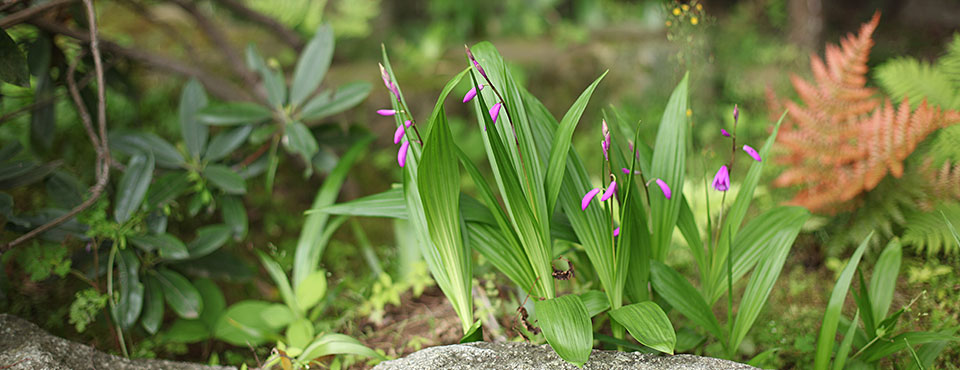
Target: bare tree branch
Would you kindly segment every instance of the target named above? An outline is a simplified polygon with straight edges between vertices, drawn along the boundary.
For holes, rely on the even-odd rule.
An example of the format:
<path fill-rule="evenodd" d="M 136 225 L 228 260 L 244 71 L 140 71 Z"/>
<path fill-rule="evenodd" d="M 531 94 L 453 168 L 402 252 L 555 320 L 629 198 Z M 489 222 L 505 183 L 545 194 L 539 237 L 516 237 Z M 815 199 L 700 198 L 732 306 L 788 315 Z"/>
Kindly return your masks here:
<path fill-rule="evenodd" d="M 0 20 L 0 28 L 5 29 L 27 21 L 50 10 L 76 1 L 77 0 L 53 0 L 51 1 L 34 6 L 28 7 L 1 19 Z"/>
<path fill-rule="evenodd" d="M 97 133 L 94 129 L 93 121 L 82 100 L 74 78 L 76 66 L 80 59 L 79 57 L 70 63 L 66 79 L 71 96 L 77 109 L 89 139 L 94 146 L 97 156 L 95 172 L 97 180 L 90 190 L 90 196 L 83 202 L 68 212 L 30 231 L 0 248 L 1 254 L 18 245 L 30 240 L 51 229 L 71 219 L 84 210 L 94 204 L 103 192 L 109 180 L 110 165 L 111 161 L 106 125 L 106 107 L 104 71 L 100 52 L 95 13 L 91 0 L 83 0 L 89 25 L 90 50 L 91 50 L 97 84 Z"/>
<path fill-rule="evenodd" d="M 174 59 L 140 50 L 124 47 L 109 41 L 100 41 L 103 49 L 117 55 L 143 63 L 160 70 L 195 78 L 203 84 L 210 93 L 220 99 L 227 100 L 253 100 L 244 90 L 229 81 L 215 76 L 209 72 L 183 63 Z M 30 23 L 46 31 L 67 36 L 85 42 L 89 42 L 91 38 L 83 33 L 60 24 L 41 19 L 32 19 Z"/>
<path fill-rule="evenodd" d="M 199 10 L 191 0 L 170 0 L 184 10 L 194 18 L 196 24 L 202 31 L 216 48 L 220 51 L 225 62 L 230 66 L 234 73 L 241 77 L 245 84 L 256 92 L 258 98 L 263 102 L 267 101 L 265 91 L 261 91 L 257 82 L 259 78 L 245 64 L 244 59 L 240 53 L 232 47 L 226 35 L 208 18 Z"/>
<path fill-rule="evenodd" d="M 214 0 L 218 3 L 241 17 L 261 25 L 274 34 L 282 41 L 292 47 L 299 53 L 305 44 L 300 35 L 275 19 L 249 8 L 239 1 L 235 0 Z"/>

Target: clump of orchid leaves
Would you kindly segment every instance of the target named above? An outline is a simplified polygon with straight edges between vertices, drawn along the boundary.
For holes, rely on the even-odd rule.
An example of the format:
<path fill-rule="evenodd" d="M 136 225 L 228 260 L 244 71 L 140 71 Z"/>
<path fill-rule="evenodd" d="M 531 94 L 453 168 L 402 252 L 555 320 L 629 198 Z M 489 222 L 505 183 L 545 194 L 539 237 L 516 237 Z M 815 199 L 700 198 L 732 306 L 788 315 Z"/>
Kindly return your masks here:
<path fill-rule="evenodd" d="M 760 311 L 807 213 L 799 208 L 782 207 L 766 212 L 740 229 L 767 153 L 776 135 L 776 129 L 759 152 L 747 146 L 743 149 L 755 159 L 732 206 L 706 232 L 706 244 L 683 194 L 688 133 L 687 76 L 674 88 L 661 121 L 653 149 L 639 140 L 639 131 L 616 117 L 601 120 L 603 159 L 600 168 L 606 188 L 595 187 L 589 169 L 571 144 L 575 130 L 594 91 L 606 73 L 591 83 L 558 121 L 538 99 L 517 83 L 492 43 L 483 42 L 466 49 L 466 67 L 445 85 L 432 112 L 419 122 L 407 104 L 384 49 L 380 73 L 393 105 L 377 112 L 393 119 L 403 182 L 389 191 L 317 210 L 332 214 L 397 218 L 409 220 L 433 276 L 461 320 L 465 341 L 482 340 L 481 322 L 474 320 L 471 291 L 473 251 L 477 251 L 515 284 L 525 290 L 533 302 L 532 312 L 517 308 L 528 334 L 543 337 L 564 360 L 580 366 L 588 360 L 595 339 L 591 319 L 606 314 L 615 342 L 622 344 L 627 332 L 643 347 L 670 354 L 678 350 L 677 332 L 665 313 L 672 309 L 689 319 L 703 346 L 709 334 L 728 348 L 736 348 Z M 460 104 L 472 104 L 492 176 L 484 176 L 453 139 L 444 107 L 448 94 L 462 82 L 472 85 Z M 555 280 L 574 279 L 571 263 L 566 271 L 556 269 L 554 262 L 568 259 L 554 252 L 553 243 L 560 239 L 574 244 L 585 252 L 601 288 L 581 294 L 558 295 Z M 699 290 L 665 263 L 674 229 L 678 227 L 692 250 L 701 273 Z M 735 319 L 728 317 L 728 329 L 721 328 L 710 306 L 731 290 L 733 282 L 754 269 Z M 726 195 L 733 158 L 715 175 L 714 190 Z M 477 195 L 461 192 L 461 166 L 476 186 Z"/>

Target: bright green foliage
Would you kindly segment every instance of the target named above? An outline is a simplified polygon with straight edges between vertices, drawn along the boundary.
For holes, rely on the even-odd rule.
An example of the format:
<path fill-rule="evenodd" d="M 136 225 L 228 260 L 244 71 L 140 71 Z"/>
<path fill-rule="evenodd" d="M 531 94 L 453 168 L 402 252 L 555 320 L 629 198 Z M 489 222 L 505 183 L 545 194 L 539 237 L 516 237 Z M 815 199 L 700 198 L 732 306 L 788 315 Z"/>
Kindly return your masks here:
<path fill-rule="evenodd" d="M 960 222 L 960 202 L 945 202 L 937 205 L 934 211 L 928 212 L 913 210 L 906 215 L 907 222 L 903 237 L 904 244 L 913 245 L 920 251 L 929 256 L 936 255 L 941 252 L 952 255 L 960 251 L 959 245 L 953 237 L 952 233 L 944 217 L 952 222 Z"/>
<path fill-rule="evenodd" d="M 32 281 L 38 282 L 46 279 L 52 275 L 63 277 L 70 271 L 71 265 L 71 261 L 68 257 L 68 251 L 65 245 L 47 243 L 33 243 L 18 249 L 16 256 L 16 261 L 29 276 Z"/>
<path fill-rule="evenodd" d="M 88 288 L 76 293 L 75 300 L 70 304 L 69 319 L 69 323 L 74 325 L 77 332 L 81 333 L 85 331 L 87 326 L 96 320 L 97 314 L 106 307 L 108 296 L 100 293 L 96 289 Z"/>

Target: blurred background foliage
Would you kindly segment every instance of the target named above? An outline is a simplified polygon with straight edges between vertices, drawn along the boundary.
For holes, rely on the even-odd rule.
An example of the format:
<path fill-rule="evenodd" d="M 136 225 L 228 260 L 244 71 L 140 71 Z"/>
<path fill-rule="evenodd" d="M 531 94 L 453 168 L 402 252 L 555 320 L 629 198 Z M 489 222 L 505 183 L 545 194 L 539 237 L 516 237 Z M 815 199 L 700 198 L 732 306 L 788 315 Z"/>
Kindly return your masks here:
<path fill-rule="evenodd" d="M 337 46 L 321 89 L 332 89 L 353 81 L 366 81 L 376 87 L 358 107 L 333 114 L 307 126 L 319 148 L 309 161 L 290 155 L 281 158 L 271 192 L 263 181 L 249 181 L 241 202 L 249 222 L 246 234 L 226 243 L 226 248 L 246 271 L 226 280 L 184 267 L 177 268 L 193 281 L 213 277 L 229 304 L 246 299 L 279 300 L 279 293 L 260 266 L 256 251 L 268 252 L 286 272 L 292 268 L 299 234 L 312 199 L 348 148 L 369 134 L 376 138 L 348 176 L 338 199 L 344 201 L 387 190 L 400 178 L 389 142 L 394 126 L 373 112 L 389 105 L 388 92 L 380 88 L 377 67 L 382 44 L 390 51 L 394 71 L 416 116 L 431 111 L 437 90 L 464 65 L 463 45 L 487 39 L 496 45 L 524 85 L 556 115 L 561 113 L 597 74 L 610 70 L 584 114 L 573 144 L 587 160 L 599 158 L 600 110 L 614 105 L 628 121 L 641 121 L 641 137 L 651 142 L 671 88 L 687 70 L 691 71 L 692 148 L 701 155 L 689 157 L 686 194 L 692 195 L 691 204 L 705 204 L 704 187 L 727 149 L 718 129 L 733 126 L 733 104 L 739 105 L 743 142 L 761 142 L 773 125 L 767 105 L 767 88 L 788 99 L 796 98 L 789 79 L 792 74 L 810 80 L 810 54 L 823 55 L 824 43 L 836 43 L 879 10 L 882 16 L 867 65 L 871 70 L 886 63 L 936 63 L 960 29 L 960 2 L 928 0 L 746 0 L 688 1 L 542 0 L 525 1 L 383 0 L 100 0 L 97 5 L 101 36 L 106 42 L 107 113 L 110 129 L 155 134 L 185 153 L 179 114 L 182 90 L 190 77 L 200 80 L 213 101 L 258 101 L 258 76 L 243 72 L 245 46 L 255 44 L 269 71 L 282 71 L 289 81 L 304 45 L 324 23 L 332 26 Z M 93 112 L 95 84 L 87 82 L 92 63 L 68 30 L 86 32 L 81 3 L 65 1 L 36 16 L 12 23 L 11 14 L 57 1 L 0 1 L 0 23 L 31 66 L 26 84 L 0 84 L 0 141 L 5 151 L 17 144 L 24 150 L 1 158 L 30 164 L 37 181 L 25 186 L 5 183 L 0 199 L 4 244 L 44 217 L 43 209 L 70 207 L 95 180 L 91 158 L 96 158 L 64 85 L 69 62 L 80 57 L 81 92 Z M 433 284 L 402 224 L 380 219 L 357 219 L 336 231 L 320 262 L 330 281 L 317 328 L 351 334 L 387 356 L 398 356 L 428 345 L 451 343 L 458 338 L 455 317 Z M 773 347 L 781 348 L 766 365 L 797 368 L 809 363 L 823 298 L 855 241 L 875 227 L 909 242 L 921 230 L 905 236 L 902 215 L 882 210 L 865 215 L 821 215 L 809 223 L 795 246 L 771 302 L 780 308 L 762 316 L 740 350 L 744 360 Z M 33 241 L 3 255 L 0 278 L 0 311 L 26 317 L 59 335 L 120 352 L 104 311 L 104 296 L 83 280 L 91 272 L 78 270 L 92 258 L 85 240 L 66 238 Z M 894 303 L 904 305 L 919 296 L 909 325 L 943 327 L 958 325 L 957 248 L 941 253 L 905 252 L 904 271 Z M 131 356 L 175 358 L 210 363 L 253 363 L 250 350 L 211 339 L 187 340 L 169 324 L 176 318 L 167 314 L 161 335 L 133 334 Z M 480 258 L 475 276 L 483 298 L 477 315 L 495 315 L 502 328 L 487 335 L 516 338 L 509 316 L 523 297 Z M 213 206 L 188 212 L 190 199 L 183 197 L 172 204 L 171 232 L 189 241 L 200 226 L 227 221 Z M 864 207 L 898 203 L 920 178 L 907 177 L 898 182 L 881 183 Z M 470 107 L 450 104 L 447 111 L 455 138 L 465 143 L 479 143 L 479 135 L 468 120 Z M 870 72 L 867 84 L 896 99 L 914 91 L 889 74 Z M 760 186 L 756 202 L 758 210 L 790 200 L 795 190 Z M 224 160 L 236 165 L 257 152 L 258 146 L 249 142 Z M 694 267 L 687 251 L 675 247 L 670 260 Z M 336 365 L 366 366 L 359 356 L 333 360 Z M 960 359 L 955 346 L 937 361 L 946 365 Z M 460 145 L 474 160 L 484 156 L 481 146 Z M 66 182 L 82 192 L 72 195 L 56 190 Z M 930 101 L 956 110 L 957 99 Z M 238 9 L 237 4 L 264 17 L 258 20 Z M 574 257 L 578 274 L 592 273 Z M 861 217 L 856 229 L 849 226 L 849 217 Z M 952 205 L 943 209 L 955 217 L 960 214 Z M 875 259 L 881 249 L 873 248 L 866 257 Z M 783 169 L 769 170 L 770 181 Z M 464 84 L 453 95 L 466 93 Z"/>

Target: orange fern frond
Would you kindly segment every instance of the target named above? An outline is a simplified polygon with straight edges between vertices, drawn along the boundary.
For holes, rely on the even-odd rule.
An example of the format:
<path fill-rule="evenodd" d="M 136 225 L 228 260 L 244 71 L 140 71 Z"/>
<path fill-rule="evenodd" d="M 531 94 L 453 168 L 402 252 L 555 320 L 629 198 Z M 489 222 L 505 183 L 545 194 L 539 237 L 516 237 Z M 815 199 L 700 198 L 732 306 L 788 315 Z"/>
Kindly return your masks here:
<path fill-rule="evenodd" d="M 871 36 L 879 21 L 880 14 L 876 13 L 870 22 L 863 24 L 858 34 L 851 34 L 841 40 L 840 46 L 827 45 L 824 59 L 811 55 L 811 66 L 814 82 L 809 82 L 797 76 L 792 76 L 791 80 L 800 102 L 778 101 L 772 91 L 768 90 L 768 106 L 772 108 L 785 107 L 790 111 L 777 139 L 783 153 L 776 160 L 790 167 L 773 182 L 778 187 L 796 186 L 800 189 L 790 203 L 803 206 L 813 211 L 833 212 L 851 207 L 858 196 L 873 189 L 888 174 L 898 179 L 904 172 L 904 161 L 928 135 L 940 128 L 960 121 L 960 113 L 951 111 L 945 112 L 924 102 L 916 109 L 912 111 L 906 97 L 897 107 L 887 99 L 879 96 L 876 90 L 867 86 L 867 62 L 873 43 Z"/>
<path fill-rule="evenodd" d="M 928 211 L 932 211 L 941 199 L 960 199 L 960 163 L 952 164 L 948 161 L 944 161 L 937 169 L 932 158 L 928 158 L 923 161 L 919 171 L 924 174 L 929 185 L 929 189 L 925 189 L 926 198 L 922 199 L 918 202 L 921 209 Z"/>

